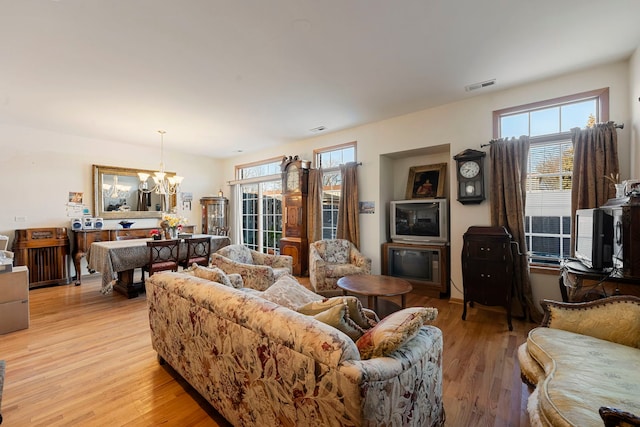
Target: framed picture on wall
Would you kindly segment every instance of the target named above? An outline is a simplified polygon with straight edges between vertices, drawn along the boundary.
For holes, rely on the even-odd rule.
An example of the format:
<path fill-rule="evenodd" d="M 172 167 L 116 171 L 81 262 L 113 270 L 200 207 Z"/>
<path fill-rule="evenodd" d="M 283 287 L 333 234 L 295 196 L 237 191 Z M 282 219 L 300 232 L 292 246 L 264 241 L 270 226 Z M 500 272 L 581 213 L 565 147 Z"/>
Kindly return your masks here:
<path fill-rule="evenodd" d="M 420 166 L 415 166 L 410 168 L 409 173 L 406 192 L 406 199 L 433 198 L 445 198 L 446 172 L 447 163 Z"/>

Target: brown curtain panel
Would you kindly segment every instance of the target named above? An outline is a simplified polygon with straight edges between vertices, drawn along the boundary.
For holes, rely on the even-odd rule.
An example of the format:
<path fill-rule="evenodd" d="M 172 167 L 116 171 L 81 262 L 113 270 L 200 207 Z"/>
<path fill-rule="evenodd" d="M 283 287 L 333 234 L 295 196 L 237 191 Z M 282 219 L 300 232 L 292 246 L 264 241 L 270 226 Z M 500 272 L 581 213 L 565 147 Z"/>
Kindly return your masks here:
<path fill-rule="evenodd" d="M 493 142 L 490 147 L 490 160 L 491 164 L 490 173 L 491 180 L 490 195 L 491 222 L 493 226 L 503 226 L 511 233 L 513 241 L 518 243 L 520 254 L 514 252 L 514 276 L 516 288 L 516 296 L 513 308 L 518 311 L 524 310 L 523 316 L 531 321 L 538 322 L 542 319 L 542 314 L 534 304 L 531 286 L 528 260 L 526 254 L 527 248 L 525 236 L 525 212 L 527 165 L 529 149 L 529 136 L 521 136 L 520 138 L 500 139 Z"/>
<path fill-rule="evenodd" d="M 323 187 L 322 176 L 323 174 L 322 169 L 310 169 L 308 179 L 307 217 L 307 233 L 309 244 L 322 239 L 322 199 Z"/>
<path fill-rule="evenodd" d="M 359 227 L 359 218 L 357 170 L 358 166 L 357 162 L 350 162 L 340 166 L 342 182 L 341 189 L 341 195 L 338 210 L 337 230 L 336 237 L 339 239 L 345 239 L 350 241 L 359 249 L 360 232 Z"/>
<path fill-rule="evenodd" d="M 572 139 L 574 151 L 574 157 L 572 179 L 572 217 L 574 217 L 576 209 L 582 209 L 599 207 L 605 204 L 609 198 L 615 197 L 615 189 L 610 181 L 604 177 L 618 174 L 619 170 L 617 147 L 617 134 L 614 122 L 609 122 L 596 125 L 592 128 L 581 129 L 577 128 L 572 129 Z"/>

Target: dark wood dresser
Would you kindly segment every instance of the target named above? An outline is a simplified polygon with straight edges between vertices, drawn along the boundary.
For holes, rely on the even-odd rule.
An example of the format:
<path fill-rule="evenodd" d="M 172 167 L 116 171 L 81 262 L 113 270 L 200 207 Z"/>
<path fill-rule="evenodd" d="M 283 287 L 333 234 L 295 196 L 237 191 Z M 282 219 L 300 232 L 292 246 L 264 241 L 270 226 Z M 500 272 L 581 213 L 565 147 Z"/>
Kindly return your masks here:
<path fill-rule="evenodd" d="M 20 265 L 27 266 L 29 271 L 29 288 L 50 285 L 68 284 L 67 257 L 69 250 L 69 240 L 66 227 L 51 227 L 49 228 L 33 228 L 16 230 L 13 246 L 14 257 L 16 266 Z"/>
<path fill-rule="evenodd" d="M 511 245 L 511 234 L 503 227 L 471 226 L 463 236 L 464 240 L 462 255 L 462 268 L 464 292 L 464 307 L 461 319 L 466 320 L 467 304 L 473 306 L 474 302 L 488 306 L 503 306 L 507 311 L 507 318 L 509 330 L 513 330 L 511 318 L 511 302 L 514 291 L 513 256 Z"/>

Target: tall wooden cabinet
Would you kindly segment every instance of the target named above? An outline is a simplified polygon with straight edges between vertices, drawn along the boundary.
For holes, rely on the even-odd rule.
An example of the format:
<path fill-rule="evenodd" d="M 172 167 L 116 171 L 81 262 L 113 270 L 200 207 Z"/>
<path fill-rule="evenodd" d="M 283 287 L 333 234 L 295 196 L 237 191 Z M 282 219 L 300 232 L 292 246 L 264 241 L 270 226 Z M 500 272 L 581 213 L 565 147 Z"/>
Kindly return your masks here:
<path fill-rule="evenodd" d="M 622 241 L 623 263 L 623 273 L 625 277 L 640 278 L 640 197 L 630 197 L 629 202 L 622 206 Z"/>
<path fill-rule="evenodd" d="M 309 172 L 308 163 L 296 157 L 285 157 L 280 165 L 283 175 L 283 204 L 284 208 L 283 223 L 283 236 L 280 242 L 280 254 L 292 256 L 293 260 L 293 274 L 299 276 L 306 274 L 308 267 L 308 250 L 309 244 L 307 234 L 307 210 L 308 176 Z"/>
<path fill-rule="evenodd" d="M 473 306 L 474 302 L 488 306 L 503 306 L 507 311 L 508 330 L 512 330 L 511 311 L 512 296 L 515 290 L 514 281 L 514 265 L 510 233 L 503 227 L 471 226 L 463 236 L 464 241 L 462 255 L 462 268 L 464 292 L 464 306 L 462 319 L 466 321 L 467 304 Z"/>

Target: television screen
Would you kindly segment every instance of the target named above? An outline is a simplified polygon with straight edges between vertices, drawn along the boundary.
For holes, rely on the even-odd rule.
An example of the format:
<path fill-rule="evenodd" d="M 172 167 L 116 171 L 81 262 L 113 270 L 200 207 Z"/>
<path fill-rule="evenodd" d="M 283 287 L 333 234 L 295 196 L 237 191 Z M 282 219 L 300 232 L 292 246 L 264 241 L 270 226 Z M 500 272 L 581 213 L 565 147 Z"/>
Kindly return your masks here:
<path fill-rule="evenodd" d="M 602 270 L 613 266 L 613 237 L 614 231 L 613 220 L 613 216 L 610 210 L 599 208 L 592 209 L 581 209 L 576 211 L 575 251 L 575 255 L 583 264 L 589 268 L 597 270 Z"/>
<path fill-rule="evenodd" d="M 419 243 L 424 242 L 446 242 L 448 237 L 447 203 L 446 199 L 422 199 L 418 200 L 392 201 L 391 204 L 390 232 L 392 241 L 397 242 Z"/>

